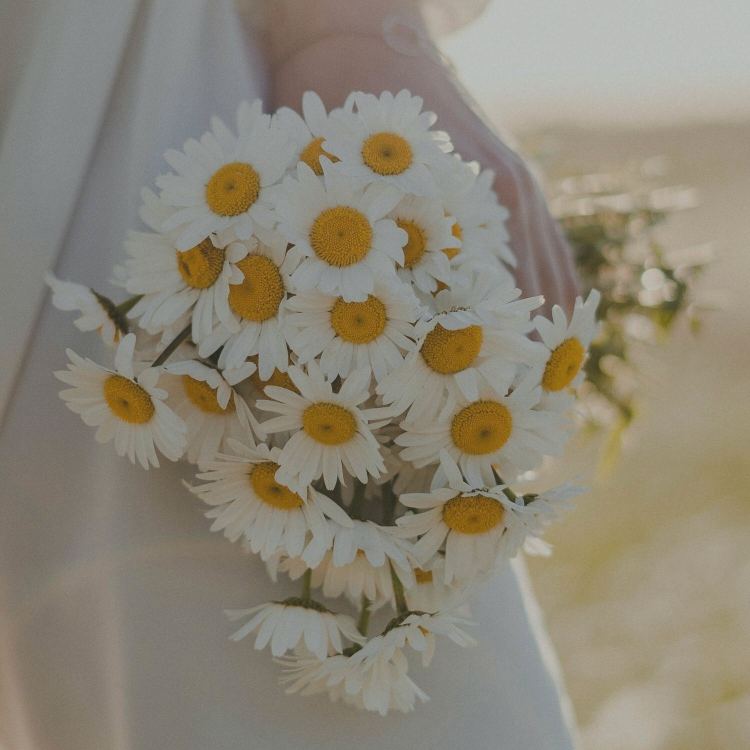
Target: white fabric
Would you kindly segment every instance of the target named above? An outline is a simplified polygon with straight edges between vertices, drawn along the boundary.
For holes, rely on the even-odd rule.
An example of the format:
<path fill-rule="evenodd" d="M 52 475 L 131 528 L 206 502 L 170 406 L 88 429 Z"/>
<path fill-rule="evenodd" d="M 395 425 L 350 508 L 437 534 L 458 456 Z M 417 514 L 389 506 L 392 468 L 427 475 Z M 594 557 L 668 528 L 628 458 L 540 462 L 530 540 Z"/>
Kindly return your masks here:
<path fill-rule="evenodd" d="M 64 367 L 66 347 L 107 362 L 101 346 L 72 327 L 70 316 L 44 305 L 36 325 L 32 326 L 42 273 L 62 243 L 57 275 L 101 288 L 120 255 L 125 229 L 136 226 L 140 187 L 166 168 L 159 155 L 205 130 L 212 112 L 231 122 L 238 99 L 263 95 L 263 68 L 228 0 L 66 0 L 54 0 L 54 17 L 37 38 L 49 54 L 32 49 L 26 81 L 19 86 L 0 164 L 0 183 L 12 206 L 3 216 L 3 253 L 24 255 L 2 280 L 3 325 L 19 304 L 25 318 L 3 334 L 3 363 L 19 358 L 27 330 L 31 343 L 0 439 L 0 746 L 5 750 L 325 750 L 357 748 L 361 750 L 567 750 L 573 747 L 553 657 L 523 571 L 508 571 L 488 586 L 476 609 L 478 648 L 466 651 L 447 643 L 429 670 L 414 669 L 416 679 L 433 699 L 410 717 L 361 715 L 319 698 L 286 697 L 275 681 L 279 669 L 266 653 L 255 653 L 250 642 L 232 643 L 222 609 L 249 606 L 281 595 L 269 582 L 263 566 L 209 529 L 197 501 L 179 485 L 188 467 L 170 465 L 148 473 L 116 457 L 110 446 L 97 446 L 90 429 L 62 406 L 51 371 Z M 71 45 L 96 50 L 76 55 Z"/>

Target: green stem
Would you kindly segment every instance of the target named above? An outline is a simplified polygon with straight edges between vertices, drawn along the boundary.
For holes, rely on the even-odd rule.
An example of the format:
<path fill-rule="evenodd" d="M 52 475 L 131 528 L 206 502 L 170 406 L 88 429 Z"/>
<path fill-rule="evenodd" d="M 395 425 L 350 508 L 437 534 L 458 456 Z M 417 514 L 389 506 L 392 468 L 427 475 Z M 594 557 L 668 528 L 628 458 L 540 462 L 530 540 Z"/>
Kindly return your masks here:
<path fill-rule="evenodd" d="M 363 594 L 362 599 L 362 607 L 359 619 L 357 625 L 357 630 L 362 636 L 366 637 L 371 613 L 370 605 L 372 603 Z"/>
<path fill-rule="evenodd" d="M 392 480 L 383 484 L 381 494 L 383 515 L 383 526 L 392 526 L 394 523 L 395 509 L 397 501 L 397 497 L 393 490 L 393 480 Z"/>
<path fill-rule="evenodd" d="M 122 314 L 126 314 L 142 299 L 144 295 L 136 295 L 116 306 L 116 310 Z"/>
<path fill-rule="evenodd" d="M 305 573 L 302 579 L 302 591 L 301 598 L 305 600 L 311 600 L 311 585 L 312 569 L 308 568 Z"/>
<path fill-rule="evenodd" d="M 398 614 L 400 615 L 408 611 L 403 585 L 396 573 L 394 569 L 393 564 L 389 561 L 392 584 L 397 611 Z"/>
<path fill-rule="evenodd" d="M 519 504 L 518 496 L 510 487 L 506 486 L 503 490 L 503 492 L 508 499 L 512 502 L 517 504 L 524 505 L 523 497 Z M 502 478 L 493 467 L 493 473 L 495 477 L 498 484 L 504 484 Z"/>
<path fill-rule="evenodd" d="M 170 343 L 154 362 L 153 361 L 152 367 L 158 367 L 165 363 L 182 343 L 189 337 L 191 330 L 191 324 L 188 324 Z"/>
<path fill-rule="evenodd" d="M 353 498 L 351 507 L 350 516 L 354 519 L 363 520 L 362 515 L 362 509 L 367 485 L 355 479 L 355 485 Z"/>

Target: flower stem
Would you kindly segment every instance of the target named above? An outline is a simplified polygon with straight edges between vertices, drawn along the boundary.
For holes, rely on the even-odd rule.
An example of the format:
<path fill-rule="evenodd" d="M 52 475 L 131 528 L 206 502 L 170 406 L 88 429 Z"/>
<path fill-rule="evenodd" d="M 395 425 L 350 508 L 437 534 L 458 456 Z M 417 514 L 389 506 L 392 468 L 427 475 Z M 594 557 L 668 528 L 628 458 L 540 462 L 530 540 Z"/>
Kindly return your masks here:
<path fill-rule="evenodd" d="M 383 514 L 382 512 L 383 526 L 392 526 L 394 523 L 395 509 L 398 498 L 393 491 L 393 480 L 392 480 L 383 484 L 381 493 Z"/>
<path fill-rule="evenodd" d="M 510 487 L 506 486 L 503 490 L 503 494 L 512 502 L 517 504 L 524 505 L 523 495 L 519 502 L 519 497 Z M 504 484 L 502 477 L 499 474 L 493 467 L 493 473 L 495 477 L 498 484 Z"/>
<path fill-rule="evenodd" d="M 170 343 L 153 363 L 151 367 L 158 367 L 165 363 L 182 343 L 189 337 L 191 330 L 191 324 L 188 324 Z"/>
<path fill-rule="evenodd" d="M 367 485 L 355 479 L 355 485 L 353 498 L 351 507 L 350 516 L 354 519 L 364 520 L 362 517 L 362 509 Z"/>
<path fill-rule="evenodd" d="M 362 599 L 362 606 L 357 628 L 361 635 L 366 637 L 367 635 L 368 626 L 371 613 L 370 605 L 372 603 L 363 594 Z"/>
<path fill-rule="evenodd" d="M 311 600 L 311 585 L 312 569 L 308 568 L 305 573 L 302 579 L 302 591 L 301 598 L 305 600 Z"/>
<path fill-rule="evenodd" d="M 408 611 L 408 607 L 406 602 L 403 585 L 401 581 L 398 577 L 394 569 L 393 564 L 389 561 L 390 570 L 394 597 L 398 614 L 400 615 Z"/>

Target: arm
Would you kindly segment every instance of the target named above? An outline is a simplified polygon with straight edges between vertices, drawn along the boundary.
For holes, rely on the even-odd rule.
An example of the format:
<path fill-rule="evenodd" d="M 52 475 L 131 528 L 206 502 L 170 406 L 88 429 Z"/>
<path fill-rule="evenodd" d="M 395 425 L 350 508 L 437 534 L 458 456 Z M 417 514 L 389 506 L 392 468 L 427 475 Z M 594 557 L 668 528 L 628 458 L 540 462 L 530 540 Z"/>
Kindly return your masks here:
<path fill-rule="evenodd" d="M 550 214 L 541 191 L 521 158 L 501 141 L 462 95 L 460 86 L 449 69 L 440 63 L 436 56 L 425 53 L 415 55 L 399 54 L 382 38 L 383 17 L 393 12 L 411 19 L 415 27 L 422 28 L 418 0 L 278 0 L 273 5 L 268 34 L 273 106 L 299 107 L 304 90 L 315 90 L 329 108 L 341 106 L 350 90 L 361 90 L 375 93 L 406 88 L 425 99 L 425 107 L 438 113 L 438 127 L 450 133 L 457 152 L 469 160 L 476 160 L 485 168 L 494 169 L 496 176 L 494 186 L 500 200 L 511 212 L 508 224 L 512 247 L 518 259 L 517 281 L 525 296 L 540 293 L 546 296 L 546 310 L 557 302 L 569 311 L 579 288 L 571 251 Z"/>

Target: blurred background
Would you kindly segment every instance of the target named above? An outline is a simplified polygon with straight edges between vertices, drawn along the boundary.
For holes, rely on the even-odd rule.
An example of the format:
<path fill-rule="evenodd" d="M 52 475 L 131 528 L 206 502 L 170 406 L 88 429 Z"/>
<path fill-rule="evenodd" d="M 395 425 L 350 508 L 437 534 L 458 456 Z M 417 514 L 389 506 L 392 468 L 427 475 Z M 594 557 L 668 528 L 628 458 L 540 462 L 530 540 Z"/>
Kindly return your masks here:
<path fill-rule="evenodd" d="M 496 0 L 479 20 L 442 44 L 466 85 L 493 122 L 512 134 L 526 153 L 537 158 L 547 172 L 551 197 L 558 196 L 570 176 L 638 172 L 644 160 L 658 166 L 657 183 L 695 188 L 697 207 L 672 213 L 653 233 L 665 250 L 712 245 L 715 260 L 707 266 L 693 292 L 696 300 L 716 309 L 698 313 L 701 327 L 695 335 L 684 315 L 659 346 L 644 344 L 631 350 L 637 370 L 637 416 L 624 435 L 620 456 L 605 469 L 601 435 L 579 439 L 570 461 L 551 472 L 564 479 L 586 470 L 591 489 L 567 522 L 551 529 L 552 557 L 529 559 L 533 577 L 576 709 L 586 750 L 720 750 L 747 747 L 750 734 L 750 492 L 750 398 L 750 366 L 748 284 L 750 277 L 750 4 L 742 0 L 631 0 L 627 4 L 610 0 L 528 0 L 522 4 Z"/>

